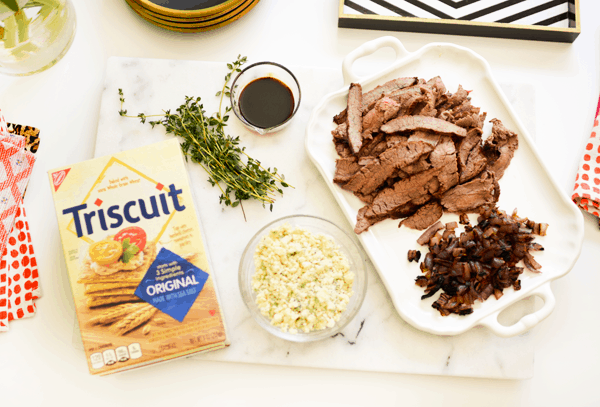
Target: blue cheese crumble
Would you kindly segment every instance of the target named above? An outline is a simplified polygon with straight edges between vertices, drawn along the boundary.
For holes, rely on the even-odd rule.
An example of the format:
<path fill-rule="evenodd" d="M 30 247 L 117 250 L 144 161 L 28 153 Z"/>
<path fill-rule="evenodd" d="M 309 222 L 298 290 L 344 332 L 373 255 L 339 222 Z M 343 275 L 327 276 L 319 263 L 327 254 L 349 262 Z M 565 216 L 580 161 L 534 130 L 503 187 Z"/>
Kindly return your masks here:
<path fill-rule="evenodd" d="M 252 287 L 256 295 L 256 302 L 262 314 L 269 319 L 272 325 L 278 327 L 284 332 L 295 334 L 299 332 L 309 332 L 333 327 L 345 310 L 353 293 L 352 288 L 354 273 L 350 271 L 349 262 L 347 258 L 333 239 L 322 234 L 314 234 L 303 228 L 285 224 L 272 230 L 260 240 L 254 255 L 255 273 L 252 278 Z"/>

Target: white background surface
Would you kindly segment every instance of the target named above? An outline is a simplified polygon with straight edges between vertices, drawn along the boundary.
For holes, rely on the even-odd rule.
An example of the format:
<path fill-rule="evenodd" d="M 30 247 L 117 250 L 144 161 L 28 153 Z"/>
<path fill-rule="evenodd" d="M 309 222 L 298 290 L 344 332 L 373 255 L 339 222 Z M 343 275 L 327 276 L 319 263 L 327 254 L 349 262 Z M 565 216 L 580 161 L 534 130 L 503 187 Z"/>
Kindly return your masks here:
<path fill-rule="evenodd" d="M 283 64 L 340 68 L 342 57 L 364 42 L 390 33 L 385 32 L 337 28 L 337 1 L 307 0 L 300 1 L 262 0 L 245 18 L 214 32 L 183 35 L 160 30 L 139 18 L 123 0 L 75 0 L 78 22 L 77 35 L 70 51 L 60 63 L 44 73 L 24 78 L 0 77 L 0 106 L 9 121 L 36 126 L 42 130 L 42 143 L 27 196 L 26 205 L 39 265 L 43 293 L 35 318 L 12 323 L 10 332 L 0 335 L 0 406 L 39 405 L 157 405 L 187 402 L 193 405 L 240 406 L 376 406 L 436 406 L 440 405 L 475 406 L 600 406 L 598 387 L 600 361 L 598 307 L 600 232 L 596 221 L 586 218 L 586 236 L 581 257 L 570 274 L 552 284 L 558 304 L 550 317 L 533 329 L 536 356 L 533 379 L 523 381 L 471 379 L 277 367 L 184 360 L 105 378 L 91 377 L 80 353 L 72 348 L 73 312 L 46 170 L 92 157 L 106 60 L 111 55 L 139 57 L 205 60 L 227 62 L 242 52 L 252 60 L 276 60 Z M 428 42 L 444 41 L 470 47 L 488 60 L 499 82 L 528 82 L 536 87 L 536 140 L 538 148 L 563 190 L 570 195 L 578 163 L 591 130 L 598 94 L 598 70 L 600 1 L 581 2 L 582 33 L 573 45 L 523 41 L 391 32 L 412 52 Z M 379 64 L 392 59 L 392 55 L 382 51 L 373 57 Z"/>

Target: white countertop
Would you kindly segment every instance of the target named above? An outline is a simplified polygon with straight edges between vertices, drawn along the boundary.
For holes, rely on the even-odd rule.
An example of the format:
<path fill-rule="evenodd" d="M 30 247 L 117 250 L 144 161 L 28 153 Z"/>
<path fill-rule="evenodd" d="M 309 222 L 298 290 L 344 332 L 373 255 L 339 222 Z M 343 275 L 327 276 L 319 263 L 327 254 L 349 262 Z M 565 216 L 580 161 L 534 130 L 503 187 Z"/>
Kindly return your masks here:
<path fill-rule="evenodd" d="M 449 405 L 472 406 L 545 405 L 591 406 L 600 405 L 598 386 L 600 358 L 597 341 L 600 330 L 595 305 L 600 279 L 595 253 L 600 250 L 600 232 L 595 221 L 586 217 L 586 233 L 581 257 L 571 273 L 552 284 L 557 303 L 554 313 L 531 331 L 535 349 L 534 377 L 530 381 L 490 380 L 255 365 L 194 360 L 181 360 L 106 378 L 90 377 L 81 352 L 73 348 L 73 309 L 46 171 L 59 166 L 92 158 L 107 57 L 113 56 L 182 59 L 229 62 L 241 52 L 251 60 L 275 60 L 283 64 L 340 69 L 342 57 L 364 42 L 386 34 L 398 37 L 411 52 L 430 42 L 451 42 L 471 48 L 488 60 L 499 82 L 531 83 L 535 88 L 535 130 L 538 149 L 562 189 L 570 196 L 578 163 L 591 130 L 598 94 L 599 22 L 593 18 L 600 13 L 600 2 L 581 2 L 582 33 L 574 44 L 564 44 L 337 28 L 337 1 L 305 0 L 301 2 L 262 0 L 249 14 L 237 22 L 213 32 L 183 35 L 158 29 L 138 17 L 123 0 L 79 0 L 75 3 L 78 23 L 76 39 L 65 58 L 48 71 L 30 77 L 18 78 L 0 76 L 0 106 L 9 121 L 41 128 L 41 147 L 25 201 L 39 265 L 43 296 L 38 302 L 38 315 L 31 319 L 13 322 L 9 332 L 0 334 L 0 405 L 104 405 L 159 404 L 186 401 L 196 404 L 226 406 L 335 405 L 420 406 Z M 357 62 L 359 70 L 392 59 L 392 52 L 380 51 L 368 62 Z"/>

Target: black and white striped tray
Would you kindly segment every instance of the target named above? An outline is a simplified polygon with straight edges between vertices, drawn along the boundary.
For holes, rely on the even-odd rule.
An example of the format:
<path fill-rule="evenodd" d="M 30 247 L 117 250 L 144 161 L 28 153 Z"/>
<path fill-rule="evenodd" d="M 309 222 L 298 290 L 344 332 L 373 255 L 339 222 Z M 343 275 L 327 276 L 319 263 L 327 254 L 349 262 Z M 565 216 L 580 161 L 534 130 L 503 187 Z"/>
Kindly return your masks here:
<path fill-rule="evenodd" d="M 579 0 L 340 0 L 339 11 L 339 27 L 391 30 L 494 37 L 563 42 L 573 42 L 580 32 L 579 15 Z"/>

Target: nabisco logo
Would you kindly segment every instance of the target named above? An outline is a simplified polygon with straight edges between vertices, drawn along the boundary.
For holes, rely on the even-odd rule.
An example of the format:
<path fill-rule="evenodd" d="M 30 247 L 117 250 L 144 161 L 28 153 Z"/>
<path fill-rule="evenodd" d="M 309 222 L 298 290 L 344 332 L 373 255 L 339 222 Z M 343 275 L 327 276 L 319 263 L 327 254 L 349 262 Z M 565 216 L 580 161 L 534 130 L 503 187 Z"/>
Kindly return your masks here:
<path fill-rule="evenodd" d="M 71 168 L 59 171 L 52 173 L 53 184 L 55 188 L 55 192 L 56 192 L 65 179 L 70 170 L 70 169 Z"/>

